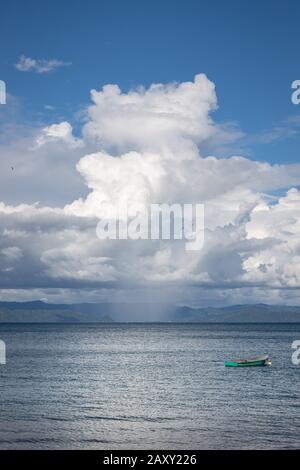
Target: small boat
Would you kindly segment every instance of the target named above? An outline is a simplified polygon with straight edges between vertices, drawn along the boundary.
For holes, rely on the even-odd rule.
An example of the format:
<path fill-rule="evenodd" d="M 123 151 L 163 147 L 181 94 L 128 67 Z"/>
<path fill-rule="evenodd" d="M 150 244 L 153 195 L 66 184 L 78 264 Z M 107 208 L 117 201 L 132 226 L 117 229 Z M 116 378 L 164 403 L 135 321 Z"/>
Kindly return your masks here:
<path fill-rule="evenodd" d="M 268 355 L 261 355 L 263 356 L 259 356 L 252 358 L 227 361 L 224 363 L 226 367 L 238 367 L 257 366 L 262 366 L 271 365 L 272 361 L 270 360 Z"/>

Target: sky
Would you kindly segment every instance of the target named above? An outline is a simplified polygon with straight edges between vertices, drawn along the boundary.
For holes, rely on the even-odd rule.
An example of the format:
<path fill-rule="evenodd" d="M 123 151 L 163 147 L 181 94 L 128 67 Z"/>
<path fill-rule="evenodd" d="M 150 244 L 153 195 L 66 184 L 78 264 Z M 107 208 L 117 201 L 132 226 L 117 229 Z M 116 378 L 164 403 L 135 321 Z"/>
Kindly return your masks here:
<path fill-rule="evenodd" d="M 51 301 L 152 300 L 172 301 L 202 306 L 257 302 L 300 304 L 299 232 L 300 168 L 298 151 L 300 139 L 300 107 L 292 103 L 292 82 L 300 78 L 298 56 L 300 4 L 296 1 L 159 1 L 32 1 L 11 1 L 1 5 L 0 28 L 0 79 L 6 82 L 7 103 L 0 108 L 0 298 L 21 300 L 41 298 Z M 120 241 L 101 242 L 95 235 L 96 222 L 105 212 L 105 204 L 117 205 L 122 200 L 145 207 L 154 202 L 201 202 L 206 207 L 206 236 L 203 250 L 195 255 L 186 254 L 182 244 Z"/>

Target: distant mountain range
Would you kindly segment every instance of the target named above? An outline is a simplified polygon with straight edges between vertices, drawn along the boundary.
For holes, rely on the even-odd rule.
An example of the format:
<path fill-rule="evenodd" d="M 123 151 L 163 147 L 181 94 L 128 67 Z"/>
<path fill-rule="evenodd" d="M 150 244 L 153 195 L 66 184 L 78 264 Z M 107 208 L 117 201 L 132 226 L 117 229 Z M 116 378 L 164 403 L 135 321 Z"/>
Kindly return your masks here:
<path fill-rule="evenodd" d="M 237 305 L 226 307 L 193 308 L 184 306 L 175 306 L 160 304 L 116 303 L 90 303 L 68 304 L 51 304 L 39 301 L 31 302 L 0 302 L 0 323 L 78 323 L 91 322 L 95 323 L 121 321 L 129 322 L 138 321 L 142 322 L 157 321 L 186 323 L 190 322 L 195 323 L 280 323 L 300 323 L 300 307 L 259 304 L 251 305 Z"/>
<path fill-rule="evenodd" d="M 300 307 L 294 306 L 267 305 L 265 304 L 255 304 L 253 305 L 237 305 L 226 307 L 211 307 L 194 309 L 189 307 L 181 307 L 176 310 L 174 321 L 187 322 L 217 322 L 260 323 L 300 323 Z"/>

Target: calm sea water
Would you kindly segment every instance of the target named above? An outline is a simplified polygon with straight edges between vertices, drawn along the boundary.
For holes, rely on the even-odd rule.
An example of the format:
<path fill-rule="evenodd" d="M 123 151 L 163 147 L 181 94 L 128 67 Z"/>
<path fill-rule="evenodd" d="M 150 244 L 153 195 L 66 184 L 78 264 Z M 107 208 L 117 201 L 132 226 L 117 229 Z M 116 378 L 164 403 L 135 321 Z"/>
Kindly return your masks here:
<path fill-rule="evenodd" d="M 300 446 L 300 366 L 294 366 L 291 361 L 291 342 L 300 338 L 300 325 L 235 325 L 107 324 L 103 325 L 0 325 L 0 336 L 7 344 L 7 366 L 0 366 L 0 448 L 39 449 L 81 448 L 92 449 L 136 449 L 167 448 L 172 449 L 295 448 Z M 228 369 L 223 366 L 224 359 L 240 356 L 255 355 L 268 352 L 273 358 L 273 367 Z"/>

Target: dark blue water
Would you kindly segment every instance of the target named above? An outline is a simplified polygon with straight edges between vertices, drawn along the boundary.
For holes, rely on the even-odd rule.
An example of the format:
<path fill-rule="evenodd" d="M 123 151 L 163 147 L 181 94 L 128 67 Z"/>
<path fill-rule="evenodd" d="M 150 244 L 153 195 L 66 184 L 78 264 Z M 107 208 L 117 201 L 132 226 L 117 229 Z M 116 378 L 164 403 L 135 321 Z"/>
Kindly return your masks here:
<path fill-rule="evenodd" d="M 300 446 L 300 368 L 291 363 L 291 342 L 300 338 L 300 325 L 219 325 L 109 324 L 103 325 L 0 325 L 0 337 L 7 343 L 7 364 L 0 367 L 0 449 L 49 449 L 63 448 L 108 449 L 167 448 L 172 449 L 295 448 Z M 272 367 L 228 369 L 223 366 L 224 359 L 240 356 L 252 356 L 268 352 L 274 361 Z"/>

